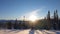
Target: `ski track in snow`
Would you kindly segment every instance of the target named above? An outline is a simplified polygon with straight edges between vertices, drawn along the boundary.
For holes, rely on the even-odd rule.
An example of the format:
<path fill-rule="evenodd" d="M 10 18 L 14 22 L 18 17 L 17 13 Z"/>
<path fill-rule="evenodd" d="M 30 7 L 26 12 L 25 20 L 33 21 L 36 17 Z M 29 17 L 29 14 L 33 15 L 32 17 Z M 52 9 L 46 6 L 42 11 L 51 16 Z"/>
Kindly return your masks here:
<path fill-rule="evenodd" d="M 7 30 L 1 29 L 0 32 L 0 34 L 60 34 L 60 31 L 52 30 L 33 30 L 29 29 L 23 30 L 11 30 L 5 29 Z"/>

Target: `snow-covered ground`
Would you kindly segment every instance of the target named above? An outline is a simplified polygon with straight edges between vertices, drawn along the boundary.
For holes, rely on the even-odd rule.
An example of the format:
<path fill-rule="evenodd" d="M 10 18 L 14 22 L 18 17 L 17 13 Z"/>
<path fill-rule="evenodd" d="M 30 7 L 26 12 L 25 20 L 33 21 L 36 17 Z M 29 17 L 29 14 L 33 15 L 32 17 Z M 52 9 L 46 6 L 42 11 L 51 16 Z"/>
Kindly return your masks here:
<path fill-rule="evenodd" d="M 60 31 L 52 30 L 33 30 L 29 29 L 23 30 L 10 30 L 6 29 L 5 31 L 5 29 L 1 29 L 0 32 L 0 34 L 60 34 Z"/>

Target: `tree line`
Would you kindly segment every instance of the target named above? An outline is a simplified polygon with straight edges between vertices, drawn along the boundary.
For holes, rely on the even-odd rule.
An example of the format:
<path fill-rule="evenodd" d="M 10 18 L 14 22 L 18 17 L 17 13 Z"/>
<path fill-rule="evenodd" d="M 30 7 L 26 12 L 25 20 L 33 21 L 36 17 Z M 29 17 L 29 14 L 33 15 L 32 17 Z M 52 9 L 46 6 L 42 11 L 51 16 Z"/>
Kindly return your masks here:
<path fill-rule="evenodd" d="M 0 29 L 27 29 L 31 28 L 36 29 L 49 29 L 47 30 L 51 29 L 60 30 L 60 20 L 58 15 L 58 11 L 56 11 L 58 10 L 54 11 L 53 15 L 54 13 L 53 18 L 51 18 L 50 13 L 50 11 L 48 11 L 48 13 L 46 17 L 44 19 L 36 20 L 35 23 L 31 23 L 31 21 L 29 21 L 19 20 L 18 22 L 17 18 L 14 22 L 8 21 L 5 23 L 0 22 Z M 25 18 L 25 17 L 24 16 L 24 18 Z"/>

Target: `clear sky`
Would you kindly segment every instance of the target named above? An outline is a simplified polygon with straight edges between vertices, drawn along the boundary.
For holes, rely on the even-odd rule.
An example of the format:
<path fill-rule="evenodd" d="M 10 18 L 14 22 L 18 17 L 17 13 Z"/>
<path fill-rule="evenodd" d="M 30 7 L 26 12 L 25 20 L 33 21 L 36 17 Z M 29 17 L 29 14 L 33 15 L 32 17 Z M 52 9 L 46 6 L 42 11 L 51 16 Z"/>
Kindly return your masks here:
<path fill-rule="evenodd" d="M 51 16 L 53 16 L 54 10 L 58 9 L 56 10 L 58 10 L 59 17 L 60 15 L 60 0 L 0 0 L 0 19 L 17 19 L 15 18 L 19 19 L 23 16 L 26 16 L 28 19 L 29 15 L 34 14 L 34 15 L 37 14 L 37 18 L 38 17 L 40 18 L 45 17 L 48 12 L 49 9 L 51 13 Z"/>

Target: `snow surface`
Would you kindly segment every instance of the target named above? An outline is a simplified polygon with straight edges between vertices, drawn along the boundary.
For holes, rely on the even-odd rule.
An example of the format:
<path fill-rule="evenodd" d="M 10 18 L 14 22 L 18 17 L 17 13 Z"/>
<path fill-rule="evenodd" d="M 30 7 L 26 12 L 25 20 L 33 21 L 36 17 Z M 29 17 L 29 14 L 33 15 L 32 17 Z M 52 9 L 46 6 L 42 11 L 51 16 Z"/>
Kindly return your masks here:
<path fill-rule="evenodd" d="M 22 30 L 18 30 L 10 29 L 12 30 L 5 29 L 1 29 L 0 32 L 0 34 L 60 34 L 60 31 L 56 30 L 34 30 L 28 29 Z"/>

